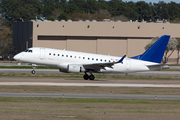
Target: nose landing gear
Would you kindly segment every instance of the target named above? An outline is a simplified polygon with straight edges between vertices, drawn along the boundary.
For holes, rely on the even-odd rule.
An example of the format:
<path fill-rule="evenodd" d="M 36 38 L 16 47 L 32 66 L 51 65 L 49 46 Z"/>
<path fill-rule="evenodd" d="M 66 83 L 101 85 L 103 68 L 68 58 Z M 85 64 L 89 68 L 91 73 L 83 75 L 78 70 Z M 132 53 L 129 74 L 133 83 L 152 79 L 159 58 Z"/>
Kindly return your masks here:
<path fill-rule="evenodd" d="M 36 74 L 35 69 L 37 65 L 36 64 L 32 64 L 33 68 L 34 69 L 30 72 L 33 74 L 35 74 L 35 72 Z"/>
<path fill-rule="evenodd" d="M 32 70 L 31 73 L 34 74 L 35 74 L 35 70 Z"/>

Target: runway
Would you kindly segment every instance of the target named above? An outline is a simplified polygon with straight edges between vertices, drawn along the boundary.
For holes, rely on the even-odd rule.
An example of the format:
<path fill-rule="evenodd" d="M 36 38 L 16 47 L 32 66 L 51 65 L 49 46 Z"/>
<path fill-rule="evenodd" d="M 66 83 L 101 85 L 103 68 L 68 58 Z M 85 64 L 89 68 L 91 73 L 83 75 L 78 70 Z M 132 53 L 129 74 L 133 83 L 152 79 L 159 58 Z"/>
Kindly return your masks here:
<path fill-rule="evenodd" d="M 167 80 L 159 80 L 161 81 L 155 80 L 150 81 L 148 80 L 98 80 L 90 81 L 71 79 L 54 79 L 34 78 L 1 78 L 0 81 L 0 85 L 13 85 L 20 86 L 18 85 L 25 86 L 60 86 L 58 87 L 65 86 L 77 86 L 104 87 L 148 87 L 157 88 L 155 87 L 162 88 L 180 88 L 180 84 L 179 80 L 165 81 Z M 69 94 L 71 93 L 66 94 L 60 93 L 0 93 L 0 97 L 38 97 L 59 98 L 94 98 L 115 99 L 149 99 L 170 100 L 180 100 L 180 95 L 143 95 L 115 94 Z M 132 73 L 129 75 L 173 75 L 180 76 L 180 72 L 170 71 L 151 71 L 147 72 Z M 31 71 L 33 69 L 0 69 L 0 72 L 18 72 L 27 73 Z M 38 73 L 58 73 L 62 74 L 57 70 L 59 69 L 36 69 L 37 74 Z"/>
<path fill-rule="evenodd" d="M 180 100 L 180 95 L 142 95 L 126 94 L 73 94 L 65 93 L 67 94 L 59 93 L 0 93 L 0 97 L 36 97 L 53 98 L 90 98 L 101 99 L 99 98 L 106 99 L 150 99 L 167 100 Z"/>
<path fill-rule="evenodd" d="M 128 83 L 130 84 L 122 83 L 60 83 L 44 82 L 0 82 L 0 85 L 19 85 L 34 86 L 75 86 L 88 87 L 86 86 L 93 87 L 154 87 L 163 88 L 161 87 L 168 88 L 180 88 L 180 84 L 134 84 Z"/>
<path fill-rule="evenodd" d="M 142 72 L 132 73 L 128 73 L 128 75 L 165 75 L 170 76 L 168 75 L 180 76 L 180 72 L 178 71 L 148 71 L 146 72 Z M 26 73 L 30 73 L 32 69 L 0 69 L 0 72 L 15 72 Z M 35 69 L 36 71 L 36 73 L 60 73 L 58 69 Z"/>

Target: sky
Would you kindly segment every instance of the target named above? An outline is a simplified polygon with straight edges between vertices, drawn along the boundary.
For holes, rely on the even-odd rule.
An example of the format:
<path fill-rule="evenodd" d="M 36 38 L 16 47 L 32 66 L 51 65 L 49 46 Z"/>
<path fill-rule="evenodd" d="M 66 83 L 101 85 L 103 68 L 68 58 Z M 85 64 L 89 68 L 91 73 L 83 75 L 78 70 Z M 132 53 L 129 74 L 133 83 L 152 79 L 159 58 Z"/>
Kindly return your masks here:
<path fill-rule="evenodd" d="M 127 1 L 127 2 L 131 1 L 136 2 L 141 1 L 145 1 L 147 3 L 151 2 L 154 3 L 158 3 L 160 1 L 164 1 L 166 3 L 170 3 L 172 1 L 178 3 L 180 3 L 180 0 L 121 0 L 125 2 Z"/>

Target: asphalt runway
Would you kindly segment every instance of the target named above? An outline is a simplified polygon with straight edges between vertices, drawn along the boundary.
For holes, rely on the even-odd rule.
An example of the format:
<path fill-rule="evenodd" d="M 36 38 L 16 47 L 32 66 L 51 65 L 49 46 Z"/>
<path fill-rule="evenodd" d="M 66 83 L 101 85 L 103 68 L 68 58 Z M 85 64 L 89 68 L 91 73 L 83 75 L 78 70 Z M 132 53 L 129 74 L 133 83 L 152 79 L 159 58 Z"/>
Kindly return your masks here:
<path fill-rule="evenodd" d="M 165 75 L 170 76 L 168 75 L 180 76 L 180 72 L 178 71 L 148 71 L 146 72 L 142 72 L 132 73 L 128 73 L 128 75 Z M 0 72 L 15 72 L 28 73 L 29 71 L 29 73 L 33 70 L 31 69 L 0 69 Z M 60 73 L 59 70 L 60 69 L 35 69 L 36 73 Z M 118 73 L 116 74 L 121 74 L 119 73 Z"/>
<path fill-rule="evenodd" d="M 91 98 L 100 99 L 98 98 L 107 99 L 149 99 L 166 100 L 180 100 L 180 95 L 142 95 L 126 94 L 69 94 L 65 93 L 67 94 L 59 93 L 0 93 L 0 97 L 36 97 L 53 98 Z"/>
<path fill-rule="evenodd" d="M 104 82 L 100 83 L 55 83 L 49 82 L 51 83 L 47 82 L 0 82 L 0 85 L 19 85 L 23 86 L 21 85 L 30 86 L 71 86 L 86 87 L 154 87 L 163 88 L 161 87 L 166 88 L 180 88 L 180 84 L 139 84 L 127 83 L 129 84 L 123 83 L 102 83 Z"/>

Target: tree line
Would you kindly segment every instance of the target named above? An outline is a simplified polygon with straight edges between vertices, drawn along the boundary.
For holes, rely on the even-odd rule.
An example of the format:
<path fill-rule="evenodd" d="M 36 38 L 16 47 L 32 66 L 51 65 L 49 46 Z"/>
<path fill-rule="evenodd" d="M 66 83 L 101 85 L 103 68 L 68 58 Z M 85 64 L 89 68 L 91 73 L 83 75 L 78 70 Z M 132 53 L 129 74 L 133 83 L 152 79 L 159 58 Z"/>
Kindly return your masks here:
<path fill-rule="evenodd" d="M 121 0 L 111 0 L 109 1 L 101 0 L 49 0 L 3 0 L 0 4 L 0 11 L 2 15 L 5 20 L 4 24 L 9 27 L 12 27 L 12 22 L 15 21 L 28 21 L 32 19 L 38 19 L 45 20 L 43 19 L 52 20 L 63 20 L 61 19 L 68 20 L 66 19 L 76 20 L 80 19 L 83 20 L 88 19 L 90 20 L 95 19 L 99 21 L 105 19 L 109 18 L 114 20 L 121 19 L 122 21 L 131 20 L 135 21 L 136 20 L 141 21 L 142 19 L 146 21 L 156 21 L 157 19 L 161 20 L 166 19 L 172 22 L 176 22 L 176 23 L 180 21 L 180 4 L 174 2 L 166 3 L 162 1 L 159 1 L 159 3 L 147 3 L 143 1 L 135 2 L 124 2 Z"/>

